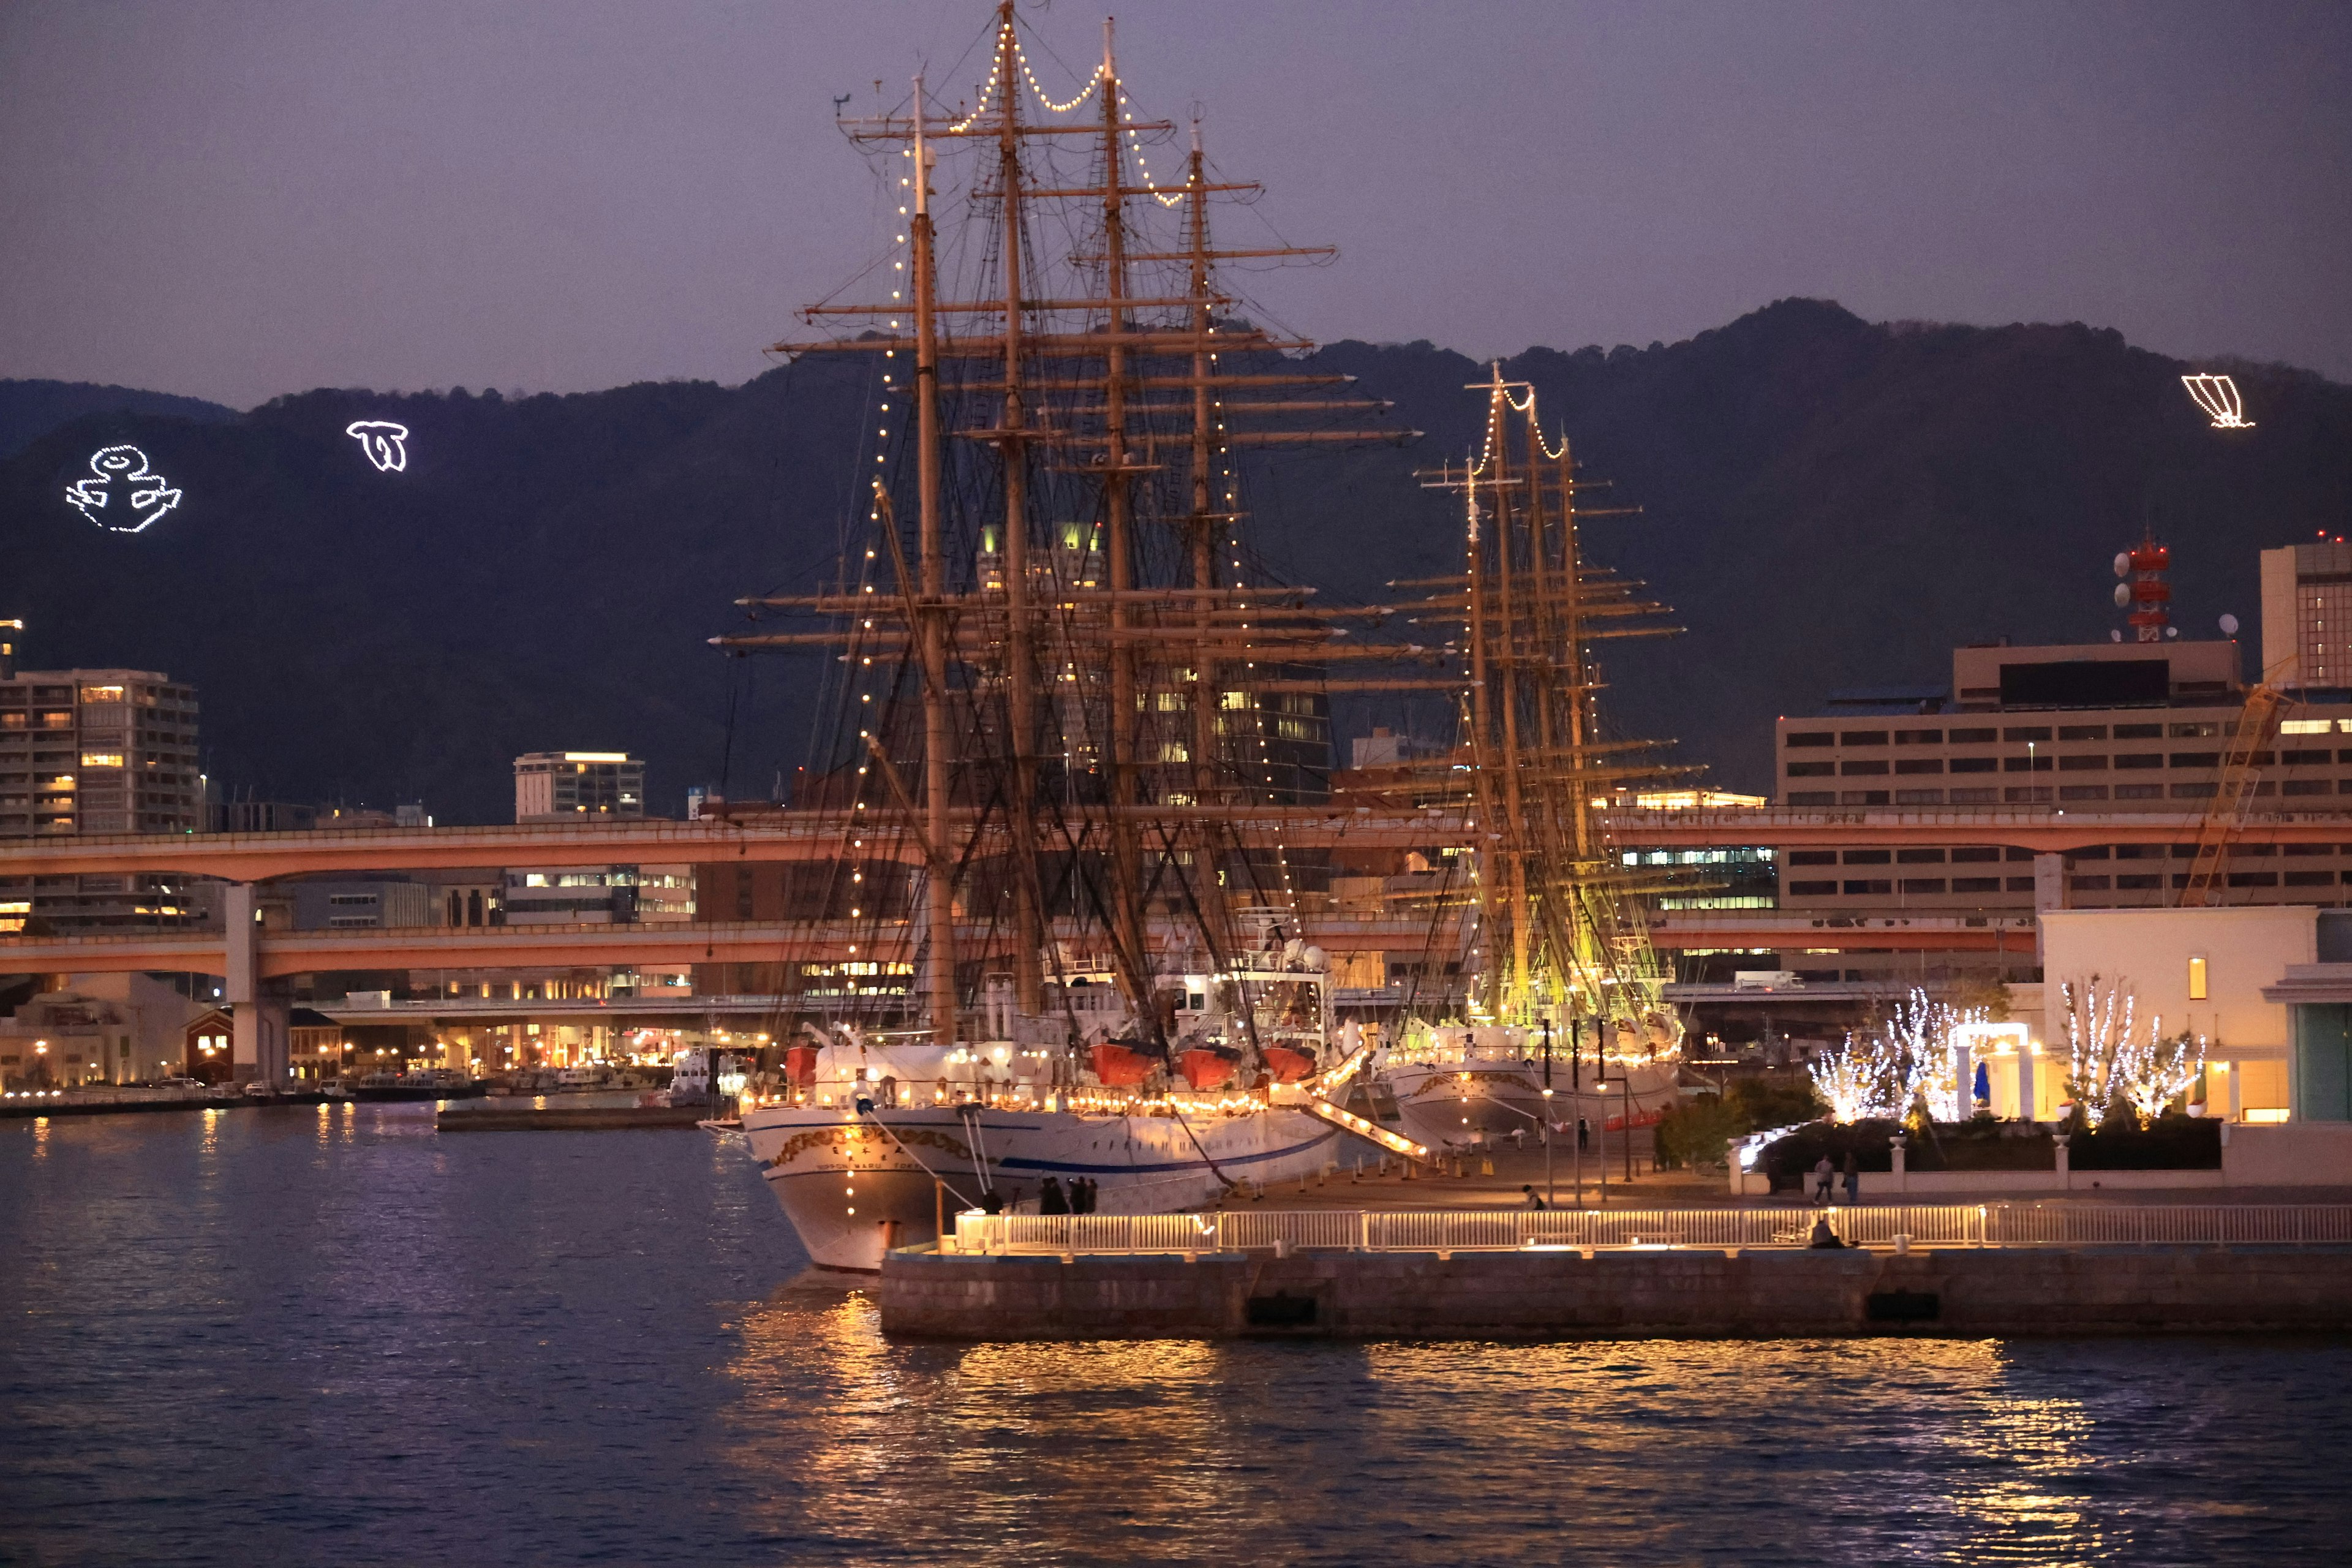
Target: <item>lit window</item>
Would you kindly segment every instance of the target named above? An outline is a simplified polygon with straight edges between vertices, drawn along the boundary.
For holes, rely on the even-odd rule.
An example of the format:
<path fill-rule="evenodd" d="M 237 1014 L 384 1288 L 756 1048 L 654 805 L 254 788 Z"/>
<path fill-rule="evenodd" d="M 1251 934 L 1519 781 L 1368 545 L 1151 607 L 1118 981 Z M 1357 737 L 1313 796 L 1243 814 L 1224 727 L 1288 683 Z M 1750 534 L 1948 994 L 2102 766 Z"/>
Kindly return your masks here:
<path fill-rule="evenodd" d="M 2202 956 L 2192 956 L 2189 961 L 2189 996 L 2191 1001 L 2208 999 L 2208 973 L 2207 959 Z"/>
<path fill-rule="evenodd" d="M 124 764 L 124 754 L 118 752 L 86 752 L 81 754 L 80 763 L 84 768 L 121 768 Z"/>

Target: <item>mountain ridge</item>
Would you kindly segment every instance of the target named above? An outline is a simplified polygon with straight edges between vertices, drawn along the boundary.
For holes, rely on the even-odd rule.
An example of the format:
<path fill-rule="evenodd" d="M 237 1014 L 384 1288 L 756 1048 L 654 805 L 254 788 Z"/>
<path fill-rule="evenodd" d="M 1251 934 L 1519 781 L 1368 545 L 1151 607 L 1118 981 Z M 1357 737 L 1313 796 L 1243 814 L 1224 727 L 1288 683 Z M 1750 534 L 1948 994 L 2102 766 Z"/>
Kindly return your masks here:
<path fill-rule="evenodd" d="M 12 562 L 0 614 L 26 616 L 27 664 L 160 667 L 199 686 L 208 766 L 227 788 L 278 798 L 424 799 L 446 820 L 497 820 L 508 811 L 507 760 L 523 750 L 625 747 L 646 757 L 656 806 L 674 812 L 686 784 L 726 779 L 736 794 L 761 794 L 803 759 L 808 661 L 723 660 L 704 639 L 738 623 L 733 598 L 808 578 L 862 521 L 858 448 L 873 392 L 866 366 L 810 358 L 738 384 L 654 380 L 587 394 L 297 392 L 219 421 L 131 407 L 83 410 L 0 461 L 0 540 Z M 1942 679 L 1957 642 L 2105 639 L 2109 558 L 2150 523 L 2173 544 L 2182 635 L 2207 636 L 2224 609 L 2256 626 L 2256 551 L 2342 527 L 2352 510 L 2352 390 L 2294 367 L 2239 365 L 2253 431 L 2211 431 L 2176 379 L 2187 366 L 2082 324 L 1986 327 L 1868 323 L 1828 301 L 1789 300 L 1670 345 L 1528 349 L 1501 363 L 1537 388 L 1548 430 L 1572 437 L 1581 472 L 1643 513 L 1586 525 L 1591 554 L 1651 584 L 1693 629 L 1685 637 L 1607 650 L 1608 707 L 1626 732 L 1673 736 L 1725 786 L 1769 790 L 1770 721 L 1841 687 Z M 1466 453 L 1482 428 L 1484 363 L 1432 344 L 1338 341 L 1311 356 L 1428 435 L 1416 447 L 1302 454 L 1248 466 L 1253 538 L 1271 566 L 1341 603 L 1459 560 L 1459 498 L 1422 489 L 1414 471 Z M 58 498 L 99 444 L 136 442 L 188 500 L 145 535 L 94 530 Z M 360 418 L 396 418 L 413 430 L 405 472 L 377 475 L 341 429 Z M 1343 724 L 1431 723 L 1427 704 L 1344 700 Z"/>

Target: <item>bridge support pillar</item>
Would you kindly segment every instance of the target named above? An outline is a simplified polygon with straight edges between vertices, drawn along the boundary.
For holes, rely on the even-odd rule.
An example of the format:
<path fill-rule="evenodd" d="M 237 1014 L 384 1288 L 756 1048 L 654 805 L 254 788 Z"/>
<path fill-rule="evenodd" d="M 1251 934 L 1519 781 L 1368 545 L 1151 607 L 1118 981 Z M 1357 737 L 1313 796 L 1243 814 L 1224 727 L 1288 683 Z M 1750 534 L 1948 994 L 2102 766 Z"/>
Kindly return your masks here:
<path fill-rule="evenodd" d="M 257 1079 L 274 1085 L 283 1085 L 289 1070 L 289 1005 L 283 998 L 264 997 L 258 972 L 259 923 L 255 884 L 231 883 L 225 893 L 224 919 L 226 951 L 224 997 L 232 1014 L 232 1059 L 234 1079 L 240 1083 Z"/>

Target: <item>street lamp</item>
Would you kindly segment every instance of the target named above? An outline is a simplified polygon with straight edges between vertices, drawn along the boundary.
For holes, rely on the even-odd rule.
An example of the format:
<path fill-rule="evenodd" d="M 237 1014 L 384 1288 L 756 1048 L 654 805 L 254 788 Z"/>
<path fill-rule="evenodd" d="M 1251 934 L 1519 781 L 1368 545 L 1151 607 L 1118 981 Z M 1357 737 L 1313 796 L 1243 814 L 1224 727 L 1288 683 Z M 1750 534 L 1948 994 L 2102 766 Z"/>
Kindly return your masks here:
<path fill-rule="evenodd" d="M 1543 1133 L 1546 1173 L 1546 1207 L 1552 1206 L 1556 1202 L 1556 1191 L 1553 1175 L 1550 1139 L 1552 1127 L 1551 1100 L 1555 1091 L 1548 1084 L 1541 1091 L 1545 1105 Z M 1547 1030 L 1547 1046 L 1549 1042 L 1549 1035 Z"/>

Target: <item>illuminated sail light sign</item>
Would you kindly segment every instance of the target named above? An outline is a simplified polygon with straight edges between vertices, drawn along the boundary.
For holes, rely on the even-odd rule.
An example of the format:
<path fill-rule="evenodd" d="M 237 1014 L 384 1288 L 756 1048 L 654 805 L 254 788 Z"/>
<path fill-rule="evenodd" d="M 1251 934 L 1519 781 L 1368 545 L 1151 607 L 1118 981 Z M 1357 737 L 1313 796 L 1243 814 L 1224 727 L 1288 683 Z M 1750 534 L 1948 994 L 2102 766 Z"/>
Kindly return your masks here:
<path fill-rule="evenodd" d="M 2231 376 L 2199 374 L 2181 376 L 2182 383 L 2201 409 L 2211 416 L 2211 427 L 2219 429 L 2252 428 L 2252 422 L 2244 419 L 2242 398 Z"/>
<path fill-rule="evenodd" d="M 146 454 L 132 445 L 118 445 L 101 448 L 89 459 L 94 478 L 81 479 L 66 489 L 65 499 L 94 523 L 111 531 L 139 533 L 182 501 L 182 491 L 169 488 L 167 479 L 151 470 Z"/>
<path fill-rule="evenodd" d="M 404 471 L 406 459 L 405 442 L 409 434 L 405 426 L 396 423 L 379 421 L 356 421 L 346 427 L 345 433 L 359 441 L 366 457 L 380 472 Z"/>

